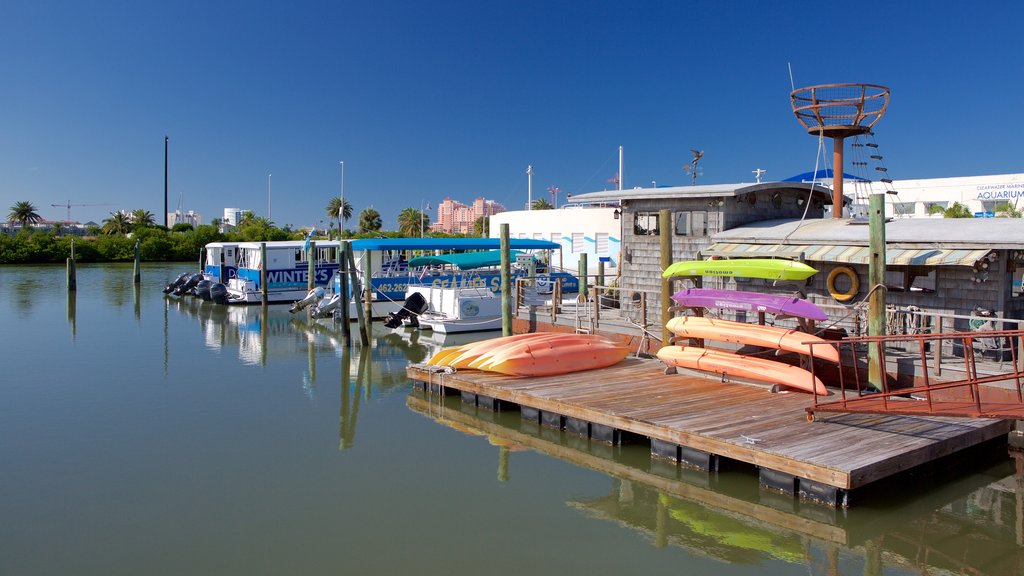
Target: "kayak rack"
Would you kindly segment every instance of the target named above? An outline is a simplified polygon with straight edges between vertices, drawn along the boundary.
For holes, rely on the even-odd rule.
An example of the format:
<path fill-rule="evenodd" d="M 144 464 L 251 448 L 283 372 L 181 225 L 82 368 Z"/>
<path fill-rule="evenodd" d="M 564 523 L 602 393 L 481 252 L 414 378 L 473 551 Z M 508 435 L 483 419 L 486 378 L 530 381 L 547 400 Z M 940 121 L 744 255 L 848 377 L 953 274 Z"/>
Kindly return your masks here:
<path fill-rule="evenodd" d="M 1020 346 L 1024 333 L 1021 329 L 996 331 L 850 337 L 836 342 L 807 344 L 837 346 L 842 361 L 837 372 L 840 399 L 830 401 L 815 396 L 813 405 L 806 407 L 807 421 L 814 421 L 816 412 L 965 417 L 1019 420 L 1024 419 L 1024 392 L 1021 387 L 1024 374 L 1019 362 Z M 962 378 L 937 380 L 929 373 L 929 351 L 941 352 L 943 342 L 951 342 L 956 355 L 962 357 L 962 367 L 956 368 Z M 1001 356 L 1009 352 L 1010 363 L 984 361 L 984 354 L 994 350 Z M 980 375 L 977 346 L 986 342 L 1009 343 L 993 348 L 982 344 L 982 363 L 987 373 Z M 917 353 L 896 354 L 894 344 L 903 344 L 907 349 L 906 343 L 916 343 Z M 880 390 L 868 384 L 865 374 L 879 373 Z M 866 352 L 876 350 L 873 358 Z M 998 383 L 1002 386 L 981 386 Z"/>

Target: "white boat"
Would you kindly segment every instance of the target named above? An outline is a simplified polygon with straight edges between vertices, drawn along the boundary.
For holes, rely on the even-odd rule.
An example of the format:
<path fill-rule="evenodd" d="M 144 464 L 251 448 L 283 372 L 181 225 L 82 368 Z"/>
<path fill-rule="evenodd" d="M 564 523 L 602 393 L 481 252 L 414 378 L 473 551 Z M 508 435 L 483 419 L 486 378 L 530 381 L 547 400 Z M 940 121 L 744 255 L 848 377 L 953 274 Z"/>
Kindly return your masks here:
<path fill-rule="evenodd" d="M 428 329 L 440 333 L 453 333 L 495 330 L 502 328 L 501 296 L 487 288 L 475 286 L 459 287 L 409 286 L 408 294 L 421 294 L 428 304 L 428 310 L 417 315 L 420 329 Z"/>
<path fill-rule="evenodd" d="M 265 267 L 267 303 L 292 303 L 303 299 L 309 294 L 307 249 L 305 241 L 284 241 L 280 242 L 241 242 L 236 246 L 238 266 L 234 276 L 227 281 L 228 303 L 261 304 L 263 291 L 263 272 Z M 316 241 L 315 245 L 314 264 L 314 286 L 326 286 L 334 273 L 338 269 L 339 241 Z M 265 244 L 267 263 L 262 262 L 261 248 Z"/>

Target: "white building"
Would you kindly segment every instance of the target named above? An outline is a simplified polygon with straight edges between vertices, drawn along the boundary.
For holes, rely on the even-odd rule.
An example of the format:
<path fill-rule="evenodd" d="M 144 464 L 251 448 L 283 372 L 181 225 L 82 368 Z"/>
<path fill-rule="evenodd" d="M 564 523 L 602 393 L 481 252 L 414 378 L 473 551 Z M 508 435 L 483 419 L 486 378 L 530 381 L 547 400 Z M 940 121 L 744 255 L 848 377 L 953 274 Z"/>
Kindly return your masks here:
<path fill-rule="evenodd" d="M 1002 204 L 1008 204 L 1019 210 L 1024 209 L 1024 174 L 1012 174 L 905 180 L 895 180 L 890 183 L 860 181 L 847 179 L 844 183 L 844 194 L 854 200 L 855 205 L 867 205 L 869 194 L 888 192 L 886 199 L 886 216 L 891 217 L 930 217 L 929 211 L 934 207 L 945 209 L 956 203 L 964 204 L 975 217 L 994 217 Z M 831 187 L 831 182 L 827 180 L 823 183 Z M 939 214 L 932 217 L 943 217 Z"/>
<path fill-rule="evenodd" d="M 547 240 L 561 244 L 560 255 L 555 253 L 553 265 L 575 272 L 578 267 L 580 253 L 587 253 L 588 274 L 596 274 L 599 262 L 604 262 L 605 278 L 615 278 L 619 273 L 619 258 L 621 239 L 621 231 L 618 209 L 613 207 L 598 207 L 570 206 L 563 208 L 543 210 L 506 211 L 489 217 L 489 232 L 491 237 L 499 237 L 501 224 L 508 223 L 510 238 L 521 238 Z"/>
<path fill-rule="evenodd" d="M 200 214 L 191 210 L 184 212 L 180 210 L 177 210 L 172 213 L 168 213 L 168 226 L 171 227 L 179 223 L 185 223 L 190 224 L 194 227 L 199 227 L 202 223 L 202 218 Z"/>
<path fill-rule="evenodd" d="M 232 227 L 236 227 L 244 211 L 238 208 L 225 208 L 223 213 L 222 224 L 221 222 L 222 227 L 228 226 Z"/>

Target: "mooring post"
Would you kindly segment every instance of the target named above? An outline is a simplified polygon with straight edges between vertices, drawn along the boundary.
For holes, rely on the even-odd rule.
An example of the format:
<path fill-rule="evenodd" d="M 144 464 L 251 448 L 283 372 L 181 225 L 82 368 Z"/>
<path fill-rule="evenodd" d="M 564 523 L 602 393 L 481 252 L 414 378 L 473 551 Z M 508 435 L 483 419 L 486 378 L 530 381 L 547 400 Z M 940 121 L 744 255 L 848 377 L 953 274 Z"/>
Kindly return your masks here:
<path fill-rule="evenodd" d="M 360 341 L 363 346 L 368 346 L 370 333 L 369 326 L 369 317 L 365 316 L 361 300 L 363 290 L 359 282 L 352 247 L 350 242 L 343 242 L 343 256 L 346 262 L 352 287 L 352 300 L 355 304 L 355 308 L 357 317 L 357 326 L 360 336 Z M 369 277 L 364 275 L 365 282 L 369 282 Z M 349 304 L 345 302 L 345 308 Z"/>
<path fill-rule="evenodd" d="M 134 246 L 134 256 L 133 279 L 133 283 L 137 285 L 141 284 L 141 267 L 140 244 L 139 240 L 137 239 Z"/>
<path fill-rule="evenodd" d="M 349 275 L 349 266 L 347 257 L 342 257 L 339 261 L 339 267 L 338 272 L 340 284 L 339 283 L 342 303 L 339 309 L 342 324 L 341 328 L 343 341 L 347 347 L 351 344 L 350 307 L 353 286 L 350 286 Z"/>
<path fill-rule="evenodd" d="M 306 253 L 307 259 L 307 290 L 312 290 L 315 286 L 315 265 L 316 243 L 311 240 L 308 244 L 308 248 Z"/>
<path fill-rule="evenodd" d="M 660 268 L 663 272 L 672 264 L 671 221 L 671 210 L 662 208 L 659 212 Z M 660 322 L 662 328 L 662 344 L 667 345 L 671 340 L 672 334 L 666 326 L 668 318 L 668 311 L 671 306 L 671 278 L 661 277 Z"/>
<path fill-rule="evenodd" d="M 266 242 L 260 242 L 260 279 L 261 301 L 262 305 L 266 307 L 268 303 L 268 289 L 267 285 L 268 281 L 267 270 L 267 253 Z"/>
<path fill-rule="evenodd" d="M 364 302 L 365 310 L 364 314 L 365 318 L 367 335 L 371 330 L 373 315 L 373 307 L 374 291 L 372 283 L 372 251 L 364 249 L 361 261 L 362 267 L 362 272 L 364 280 Z"/>
<path fill-rule="evenodd" d="M 589 294 L 588 281 L 588 257 L 586 253 L 582 253 L 579 255 L 578 266 L 578 275 L 579 287 L 578 294 L 585 299 Z"/>
<path fill-rule="evenodd" d="M 869 269 L 868 273 L 869 283 L 868 330 L 869 336 L 886 336 L 885 314 L 886 310 L 885 277 L 885 262 L 886 252 L 885 245 L 884 194 L 872 193 L 869 200 Z M 884 390 L 885 371 L 882 365 L 884 342 L 870 343 L 868 349 L 868 384 L 878 390 Z"/>
<path fill-rule="evenodd" d="M 604 261 L 599 258 L 597 268 L 597 277 L 596 284 L 598 288 L 597 293 L 599 298 L 604 292 L 605 282 L 605 270 Z"/>
<path fill-rule="evenodd" d="M 500 226 L 500 250 L 501 254 L 500 271 L 501 302 L 502 316 L 502 328 L 503 336 L 508 336 L 512 335 L 512 300 L 510 276 L 511 257 L 510 252 L 509 223 L 502 223 Z"/>
<path fill-rule="evenodd" d="M 70 256 L 67 260 L 67 287 L 69 292 L 73 292 L 77 290 L 75 255 L 75 241 L 73 237 L 71 240 L 71 251 Z"/>

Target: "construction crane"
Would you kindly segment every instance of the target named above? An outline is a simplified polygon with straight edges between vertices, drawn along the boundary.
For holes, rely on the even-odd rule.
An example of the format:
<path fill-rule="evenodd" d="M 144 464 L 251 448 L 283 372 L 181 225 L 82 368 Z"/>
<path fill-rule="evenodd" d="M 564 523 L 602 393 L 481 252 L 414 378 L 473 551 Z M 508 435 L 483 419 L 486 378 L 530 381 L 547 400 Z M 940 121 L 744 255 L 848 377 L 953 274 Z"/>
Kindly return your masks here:
<path fill-rule="evenodd" d="M 71 222 L 71 207 L 102 206 L 112 206 L 115 204 L 103 203 L 95 203 L 73 204 L 69 201 L 62 204 L 51 204 L 51 206 L 56 207 L 65 207 L 67 211 L 66 222 Z"/>

